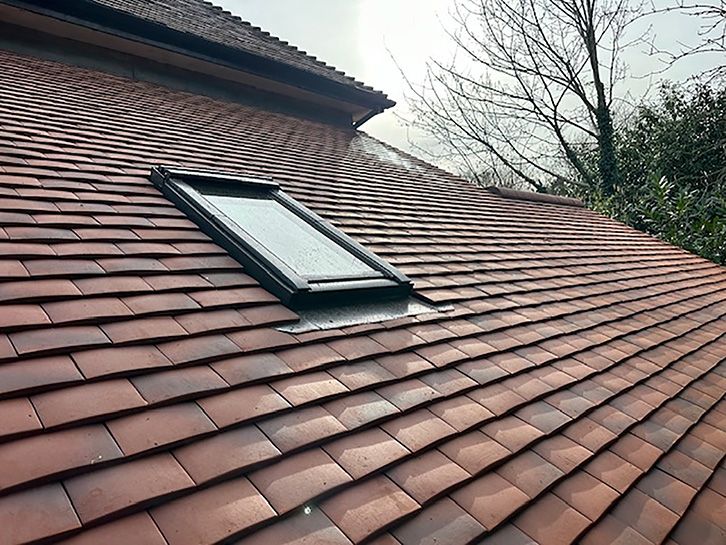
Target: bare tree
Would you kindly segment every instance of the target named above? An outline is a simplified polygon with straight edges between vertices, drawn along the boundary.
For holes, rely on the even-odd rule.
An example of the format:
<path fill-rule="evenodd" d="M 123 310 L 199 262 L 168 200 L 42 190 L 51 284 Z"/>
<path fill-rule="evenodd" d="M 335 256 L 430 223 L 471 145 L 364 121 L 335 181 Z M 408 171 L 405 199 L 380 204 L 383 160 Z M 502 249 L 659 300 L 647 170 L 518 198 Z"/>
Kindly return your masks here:
<path fill-rule="evenodd" d="M 699 76 L 707 79 L 726 76 L 726 0 L 702 0 L 698 1 L 680 0 L 672 0 L 666 4 L 663 0 L 651 0 L 651 6 L 650 15 L 677 12 L 699 19 L 700 25 L 697 43 L 681 44 L 679 51 L 667 51 L 657 50 L 653 52 L 664 55 L 668 66 L 682 60 L 697 55 L 714 54 L 721 62 Z"/>
<path fill-rule="evenodd" d="M 627 44 L 626 29 L 641 13 L 640 5 L 634 6 L 632 0 L 459 0 L 452 12 L 455 27 L 449 33 L 456 46 L 456 55 L 446 61 L 431 61 L 424 84 L 409 84 L 413 95 L 409 99 L 416 123 L 436 137 L 446 154 L 456 155 L 479 183 L 511 179 L 512 175 L 541 191 L 551 182 L 580 183 L 599 188 L 606 194 L 613 193 L 619 178 L 613 136 L 614 87 L 626 75 L 619 56 Z M 597 173 L 588 169 L 581 156 L 583 149 L 596 150 L 599 160 Z"/>

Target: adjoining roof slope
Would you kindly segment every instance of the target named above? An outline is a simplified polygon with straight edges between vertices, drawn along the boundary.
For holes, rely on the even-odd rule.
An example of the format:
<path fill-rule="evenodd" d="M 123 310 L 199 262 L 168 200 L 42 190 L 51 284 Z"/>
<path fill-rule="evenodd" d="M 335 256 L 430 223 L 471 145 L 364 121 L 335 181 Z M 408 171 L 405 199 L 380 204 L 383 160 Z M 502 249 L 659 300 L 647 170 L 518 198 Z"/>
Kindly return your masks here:
<path fill-rule="evenodd" d="M 0 391 L 0 543 L 66 538 L 70 544 L 120 543 L 171 544 L 233 542 L 241 544 L 344 543 L 540 543 L 724 543 L 726 472 L 726 270 L 585 209 L 504 198 L 475 187 L 354 131 L 10 53 L 0 53 Z M 296 335 L 279 332 L 272 326 L 296 319 L 153 188 L 146 176 L 159 163 L 273 176 L 285 190 L 411 277 L 420 295 L 452 305 L 454 310 L 375 324 Z"/>
<path fill-rule="evenodd" d="M 157 29 L 166 29 L 218 45 L 274 63 L 332 82 L 349 91 L 356 91 L 358 99 L 374 105 L 381 110 L 396 104 L 383 93 L 358 81 L 311 55 L 286 42 L 279 39 L 223 9 L 204 0 L 175 0 L 171 2 L 164 0 L 78 0 L 72 3 L 48 3 L 41 0 L 4 0 L 10 4 L 16 4 L 23 9 L 39 9 L 43 12 L 67 15 L 75 22 L 85 21 L 90 24 L 100 23 L 109 28 L 117 23 L 102 8 L 113 10 L 117 18 L 122 15 L 130 16 L 137 21 L 158 25 L 156 32 L 149 28 L 138 32 L 143 38 L 164 41 Z M 268 76 L 284 79 L 279 69 L 273 69 Z M 123 36 L 136 31 L 123 26 Z M 255 67 L 248 66 L 253 72 Z"/>
<path fill-rule="evenodd" d="M 360 82 L 313 56 L 253 25 L 228 11 L 205 0 L 176 0 L 172 2 L 161 0 L 91 0 L 94 2 L 128 14 L 160 24 L 175 30 L 195 35 L 210 41 L 226 45 L 240 50 L 257 54 L 268 59 L 282 62 L 335 81 L 370 91 L 375 89 Z"/>

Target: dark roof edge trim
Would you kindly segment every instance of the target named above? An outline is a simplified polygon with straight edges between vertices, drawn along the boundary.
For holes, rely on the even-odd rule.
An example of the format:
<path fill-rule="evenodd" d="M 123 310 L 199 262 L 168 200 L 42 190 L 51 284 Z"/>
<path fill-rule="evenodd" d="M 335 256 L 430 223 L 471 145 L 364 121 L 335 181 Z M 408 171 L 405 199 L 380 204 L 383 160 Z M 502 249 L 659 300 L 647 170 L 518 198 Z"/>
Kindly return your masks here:
<path fill-rule="evenodd" d="M 543 193 L 531 192 L 495 186 L 490 186 L 485 189 L 492 193 L 505 198 L 553 204 L 581 207 L 585 207 L 584 202 L 579 199 Z"/>
<path fill-rule="evenodd" d="M 51 17 L 112 35 L 214 62 L 267 79 L 294 86 L 319 95 L 358 105 L 379 112 L 397 104 L 381 92 L 362 88 L 362 84 L 356 84 L 352 79 L 350 86 L 285 63 L 238 49 L 209 41 L 201 37 L 171 29 L 163 25 L 114 10 L 87 0 L 74 0 L 70 2 L 49 3 L 45 0 L 0 0 L 0 2 L 42 15 Z"/>

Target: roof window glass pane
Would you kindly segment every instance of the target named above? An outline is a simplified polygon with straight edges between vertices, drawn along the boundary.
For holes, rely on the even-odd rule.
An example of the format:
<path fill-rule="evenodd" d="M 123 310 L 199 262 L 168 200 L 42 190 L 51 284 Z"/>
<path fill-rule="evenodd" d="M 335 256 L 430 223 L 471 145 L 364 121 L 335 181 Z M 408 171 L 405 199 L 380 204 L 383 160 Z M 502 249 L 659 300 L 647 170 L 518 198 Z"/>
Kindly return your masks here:
<path fill-rule="evenodd" d="M 257 193 L 199 187 L 200 192 L 217 208 L 242 228 L 299 275 L 307 279 L 322 278 L 369 276 L 376 271 L 348 252 L 266 193 Z"/>

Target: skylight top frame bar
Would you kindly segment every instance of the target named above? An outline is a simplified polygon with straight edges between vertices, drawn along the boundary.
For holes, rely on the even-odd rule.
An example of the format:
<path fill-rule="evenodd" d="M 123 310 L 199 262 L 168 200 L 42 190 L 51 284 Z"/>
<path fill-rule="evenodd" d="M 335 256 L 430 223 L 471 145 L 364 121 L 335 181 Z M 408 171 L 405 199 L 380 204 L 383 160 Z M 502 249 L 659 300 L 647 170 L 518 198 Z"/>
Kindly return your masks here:
<path fill-rule="evenodd" d="M 272 189 L 279 189 L 280 185 L 271 178 L 265 177 L 253 177 L 235 174 L 224 171 L 207 170 L 178 167 L 170 167 L 160 166 L 152 168 L 151 179 L 157 186 L 162 187 L 169 181 L 173 179 L 182 180 L 189 182 L 193 181 L 219 183 L 231 183 L 242 184 L 254 187 L 262 187 Z"/>
<path fill-rule="evenodd" d="M 299 308 L 350 303 L 363 300 L 395 299 L 407 296 L 412 291 L 412 282 L 406 276 L 281 190 L 278 183 L 268 178 L 256 178 L 223 172 L 160 166 L 152 169 L 150 178 L 155 185 L 217 243 L 224 248 L 238 261 L 267 289 L 278 297 L 290 308 Z M 370 268 L 371 274 L 302 277 L 248 233 L 240 225 L 217 208 L 193 186 L 199 184 L 254 189 L 274 200 Z"/>

